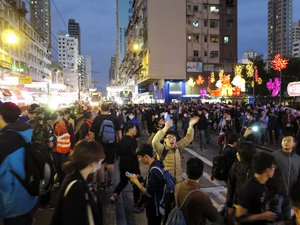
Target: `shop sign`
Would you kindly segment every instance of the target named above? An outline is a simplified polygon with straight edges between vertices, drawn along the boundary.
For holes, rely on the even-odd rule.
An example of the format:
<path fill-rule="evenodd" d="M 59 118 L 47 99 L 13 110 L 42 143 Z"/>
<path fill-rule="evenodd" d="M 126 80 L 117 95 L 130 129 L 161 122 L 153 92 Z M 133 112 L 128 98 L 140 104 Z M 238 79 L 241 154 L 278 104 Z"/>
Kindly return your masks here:
<path fill-rule="evenodd" d="M 0 60 L 0 67 L 7 68 L 7 69 L 11 69 L 11 63 L 8 62 L 3 60 Z"/>
<path fill-rule="evenodd" d="M 292 82 L 288 84 L 287 91 L 290 97 L 291 96 L 300 96 L 300 82 Z"/>
<path fill-rule="evenodd" d="M 31 84 L 32 82 L 32 77 L 30 76 L 21 76 L 23 77 L 19 77 L 19 84 Z"/>

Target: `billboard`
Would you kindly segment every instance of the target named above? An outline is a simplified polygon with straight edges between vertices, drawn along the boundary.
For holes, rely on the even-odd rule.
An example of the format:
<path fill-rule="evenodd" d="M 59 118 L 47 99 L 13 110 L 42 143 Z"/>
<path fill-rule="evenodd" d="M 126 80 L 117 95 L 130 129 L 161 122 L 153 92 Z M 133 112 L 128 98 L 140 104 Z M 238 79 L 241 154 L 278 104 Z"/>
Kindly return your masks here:
<path fill-rule="evenodd" d="M 187 72 L 203 72 L 203 68 L 202 70 L 203 65 L 202 62 L 187 62 Z"/>

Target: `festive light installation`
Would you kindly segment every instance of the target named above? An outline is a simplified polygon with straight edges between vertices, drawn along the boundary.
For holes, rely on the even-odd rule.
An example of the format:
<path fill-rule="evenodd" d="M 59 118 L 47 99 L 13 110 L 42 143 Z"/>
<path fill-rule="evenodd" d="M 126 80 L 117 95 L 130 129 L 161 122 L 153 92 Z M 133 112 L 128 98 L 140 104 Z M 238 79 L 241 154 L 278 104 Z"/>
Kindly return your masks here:
<path fill-rule="evenodd" d="M 244 79 L 242 74 L 243 66 L 241 65 L 236 65 L 235 68 L 235 76 L 231 83 L 232 84 L 237 87 L 238 87 L 240 91 L 244 92 L 246 91 L 245 84 L 246 83 L 245 79 Z"/>
<path fill-rule="evenodd" d="M 201 74 L 197 76 L 199 77 L 196 79 L 196 84 L 199 86 L 203 84 L 204 83 L 204 79 L 202 75 Z"/>
<path fill-rule="evenodd" d="M 216 82 L 215 81 L 215 77 L 214 72 L 211 72 L 210 77 L 211 84 L 212 83 Z"/>
<path fill-rule="evenodd" d="M 191 87 L 194 87 L 195 86 L 195 82 L 191 76 L 187 82 L 187 85 Z"/>
<path fill-rule="evenodd" d="M 277 96 L 280 90 L 280 84 L 281 86 L 280 80 L 277 76 L 274 80 L 274 83 L 271 78 L 266 84 L 267 89 L 270 91 L 272 91 L 271 95 L 274 97 Z"/>
<path fill-rule="evenodd" d="M 250 62 L 250 63 L 246 65 L 246 71 L 247 77 L 253 77 L 254 71 L 253 62 Z"/>
<path fill-rule="evenodd" d="M 200 89 L 200 91 L 199 92 L 201 97 L 204 98 L 205 98 L 207 94 L 207 90 L 205 89 Z"/>
<path fill-rule="evenodd" d="M 286 68 L 288 64 L 288 59 L 284 59 L 280 57 L 282 56 L 280 54 L 276 54 L 273 60 L 272 61 L 272 65 L 273 69 L 277 71 L 281 71 L 281 70 Z"/>

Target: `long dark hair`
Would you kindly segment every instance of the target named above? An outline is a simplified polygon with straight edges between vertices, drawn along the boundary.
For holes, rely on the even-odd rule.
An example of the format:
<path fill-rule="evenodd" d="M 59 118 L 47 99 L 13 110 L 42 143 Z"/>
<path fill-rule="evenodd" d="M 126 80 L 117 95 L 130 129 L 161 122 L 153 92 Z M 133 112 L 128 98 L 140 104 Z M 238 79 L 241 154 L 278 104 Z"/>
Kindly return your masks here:
<path fill-rule="evenodd" d="M 82 140 L 82 141 L 77 142 L 73 150 L 70 155 L 70 161 L 66 162 L 64 165 L 65 170 L 69 173 L 73 172 L 77 170 L 79 171 L 85 168 L 91 163 L 100 161 L 100 160 L 105 158 L 104 150 L 102 146 L 98 143 L 99 142 Z"/>

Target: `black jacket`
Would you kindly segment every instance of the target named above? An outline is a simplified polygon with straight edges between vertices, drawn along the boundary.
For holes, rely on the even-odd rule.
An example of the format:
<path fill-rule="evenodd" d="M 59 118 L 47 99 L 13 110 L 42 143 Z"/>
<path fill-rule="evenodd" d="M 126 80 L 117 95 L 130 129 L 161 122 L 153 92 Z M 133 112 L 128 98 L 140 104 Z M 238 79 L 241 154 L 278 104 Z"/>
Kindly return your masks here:
<path fill-rule="evenodd" d="M 58 201 L 50 225 L 89 225 L 87 213 L 87 203 L 91 206 L 94 219 L 95 225 L 102 225 L 102 218 L 101 211 L 98 206 L 100 206 L 99 202 L 97 202 L 96 197 L 90 190 L 86 182 L 78 171 L 73 173 L 66 177 L 59 192 Z M 70 182 L 77 180 L 68 191 L 66 196 L 64 196 L 67 188 Z M 87 201 L 86 196 L 89 196 Z"/>

